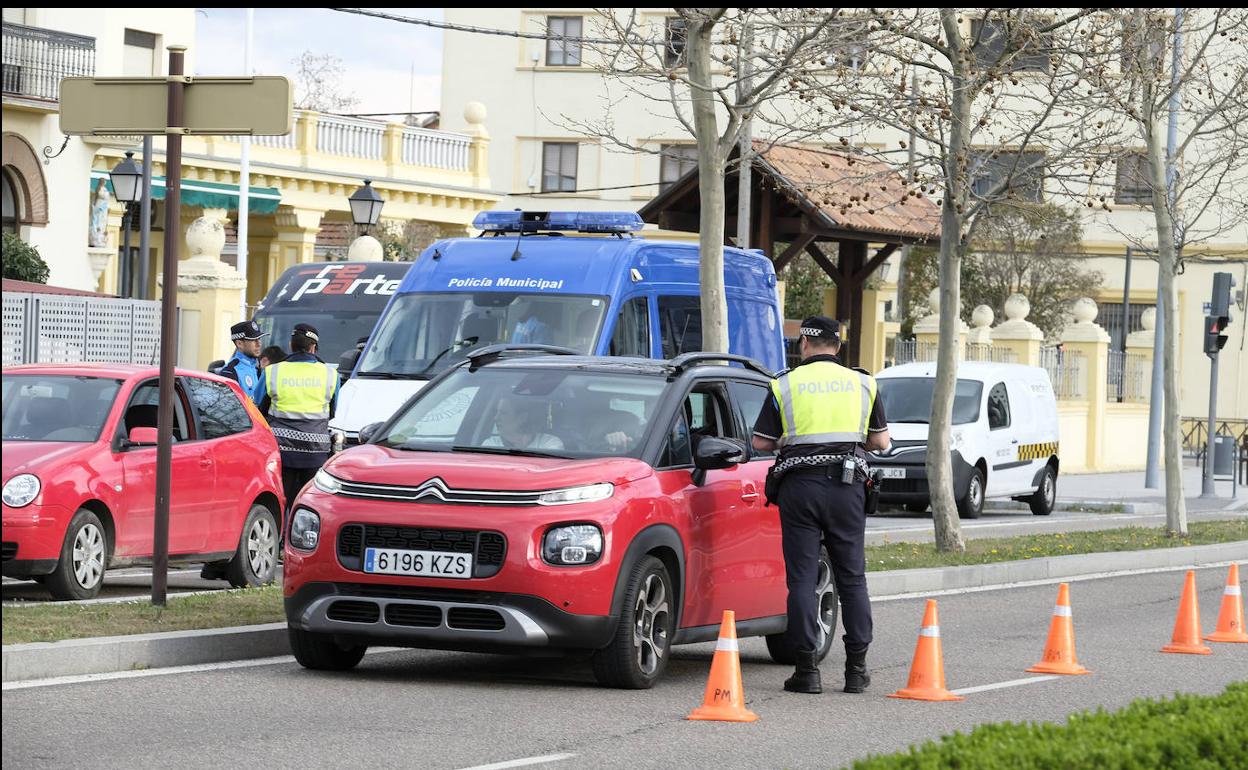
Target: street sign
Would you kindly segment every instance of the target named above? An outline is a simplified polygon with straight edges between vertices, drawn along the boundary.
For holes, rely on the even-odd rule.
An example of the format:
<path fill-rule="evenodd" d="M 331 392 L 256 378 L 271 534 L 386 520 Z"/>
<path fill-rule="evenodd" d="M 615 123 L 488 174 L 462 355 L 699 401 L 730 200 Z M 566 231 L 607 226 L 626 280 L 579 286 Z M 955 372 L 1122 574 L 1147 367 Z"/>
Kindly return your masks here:
<path fill-rule="evenodd" d="M 184 126 L 167 128 L 169 84 L 168 78 L 72 77 L 61 80 L 60 103 L 60 128 L 63 133 L 75 135 L 180 133 L 194 135 L 287 135 L 293 128 L 293 97 L 290 80 L 280 76 L 256 76 L 252 77 L 186 77 L 178 79 L 185 84 Z"/>

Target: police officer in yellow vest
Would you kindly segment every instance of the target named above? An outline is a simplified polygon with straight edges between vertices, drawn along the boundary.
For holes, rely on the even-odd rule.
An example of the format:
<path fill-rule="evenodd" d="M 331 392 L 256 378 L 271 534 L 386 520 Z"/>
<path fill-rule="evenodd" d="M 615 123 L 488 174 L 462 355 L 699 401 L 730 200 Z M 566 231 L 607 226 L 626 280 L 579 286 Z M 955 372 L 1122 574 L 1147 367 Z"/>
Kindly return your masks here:
<path fill-rule="evenodd" d="M 822 691 L 818 666 L 823 630 L 817 587 L 821 543 L 827 549 L 844 620 L 846 660 L 845 692 L 862 693 L 870 682 L 864 658 L 872 637 L 872 618 L 864 571 L 866 450 L 885 449 L 889 443 L 887 426 L 874 379 L 863 371 L 843 367 L 836 356 L 840 346 L 840 323 L 825 317 L 811 317 L 802 323 L 800 344 L 802 363 L 772 380 L 772 398 L 765 401 L 754 428 L 753 446 L 760 451 L 780 450 L 768 487 L 768 497 L 779 504 L 788 592 L 788 645 L 795 651 L 796 671 L 783 685 L 787 691 L 817 694 Z"/>
<path fill-rule="evenodd" d="M 317 330 L 309 324 L 296 324 L 291 339 L 291 355 L 281 362 L 270 365 L 263 370 L 257 389 L 264 394 L 260 406 L 268 419 L 281 452 L 282 476 L 288 511 L 297 494 L 330 456 L 329 420 L 333 416 L 339 380 L 336 371 L 316 357 L 319 338 Z"/>

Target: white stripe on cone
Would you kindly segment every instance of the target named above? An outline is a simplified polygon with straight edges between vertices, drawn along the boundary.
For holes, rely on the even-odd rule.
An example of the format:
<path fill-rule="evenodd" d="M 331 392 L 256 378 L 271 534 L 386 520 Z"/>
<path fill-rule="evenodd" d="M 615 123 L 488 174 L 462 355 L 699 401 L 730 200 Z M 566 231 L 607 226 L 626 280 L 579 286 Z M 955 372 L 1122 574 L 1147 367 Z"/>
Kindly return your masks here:
<path fill-rule="evenodd" d="M 1233 586 L 1229 585 L 1225 587 L 1224 595 L 1235 596 L 1241 595 L 1241 587 L 1237 585 Z"/>
<path fill-rule="evenodd" d="M 935 626 L 928 626 L 920 628 L 920 636 L 929 637 L 940 637 L 940 630 L 938 625 Z"/>
<path fill-rule="evenodd" d="M 1054 612 L 1052 613 L 1056 616 L 1067 617 L 1072 617 L 1072 612 L 1070 607 L 1058 605 L 1054 607 Z"/>
<path fill-rule="evenodd" d="M 717 640 L 716 651 L 723 651 L 738 652 L 739 650 L 738 640 L 734 638 L 733 639 L 721 637 Z"/>

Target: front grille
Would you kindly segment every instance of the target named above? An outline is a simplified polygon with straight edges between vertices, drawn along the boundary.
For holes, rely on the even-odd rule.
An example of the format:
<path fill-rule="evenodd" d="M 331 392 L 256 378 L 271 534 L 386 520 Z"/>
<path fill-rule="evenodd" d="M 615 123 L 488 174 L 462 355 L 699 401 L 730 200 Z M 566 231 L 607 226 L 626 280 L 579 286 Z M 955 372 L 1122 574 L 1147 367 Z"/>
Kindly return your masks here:
<path fill-rule="evenodd" d="M 340 479 L 341 488 L 338 494 L 349 497 L 419 503 L 500 506 L 536 506 L 540 498 L 550 490 L 518 491 L 449 488 L 440 478 L 436 477 L 416 486 L 379 484 L 351 481 Z"/>
<path fill-rule="evenodd" d="M 15 559 L 18 551 L 18 544 L 15 542 L 2 542 L 2 560 L 7 561 Z"/>
<path fill-rule="evenodd" d="M 369 525 L 364 526 L 364 543 L 365 547 L 464 553 L 473 553 L 478 532 L 466 530 L 451 530 Z"/>
<path fill-rule="evenodd" d="M 339 621 L 361 623 L 376 623 L 380 616 L 380 607 L 373 602 L 350 600 L 337 600 L 332 603 L 327 611 L 327 617 L 332 620 Z"/>
<path fill-rule="evenodd" d="M 363 524 L 349 524 L 340 528 L 337 547 L 339 560 L 343 567 L 355 571 L 363 571 L 363 554 L 367 548 L 380 548 L 474 554 L 473 577 L 480 578 L 493 576 L 501 570 L 506 556 L 506 540 L 501 532 Z"/>
<path fill-rule="evenodd" d="M 505 621 L 500 613 L 492 609 L 460 607 L 453 607 L 448 610 L 447 617 L 447 623 L 448 627 L 461 630 L 488 631 L 496 631 L 503 630 L 505 626 Z"/>
<path fill-rule="evenodd" d="M 926 479 L 886 479 L 882 480 L 881 492 L 885 494 L 890 493 L 922 493 L 928 491 L 928 487 Z"/>
<path fill-rule="evenodd" d="M 442 621 L 442 612 L 440 607 L 429 605 L 390 604 L 386 606 L 385 615 L 386 623 L 392 625 L 429 628 L 435 628 L 440 626 Z"/>

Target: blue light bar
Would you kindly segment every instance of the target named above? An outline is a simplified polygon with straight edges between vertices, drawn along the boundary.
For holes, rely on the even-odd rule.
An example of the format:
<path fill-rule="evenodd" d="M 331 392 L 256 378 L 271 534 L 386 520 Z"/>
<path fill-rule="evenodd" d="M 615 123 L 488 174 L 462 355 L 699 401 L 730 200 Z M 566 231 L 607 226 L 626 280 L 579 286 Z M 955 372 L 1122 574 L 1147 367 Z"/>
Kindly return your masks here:
<path fill-rule="evenodd" d="M 564 212 L 487 211 L 479 213 L 474 219 L 472 227 L 485 232 L 513 232 L 566 231 L 586 233 L 621 233 L 634 232 L 642 229 L 643 223 L 639 215 L 634 212 Z"/>

